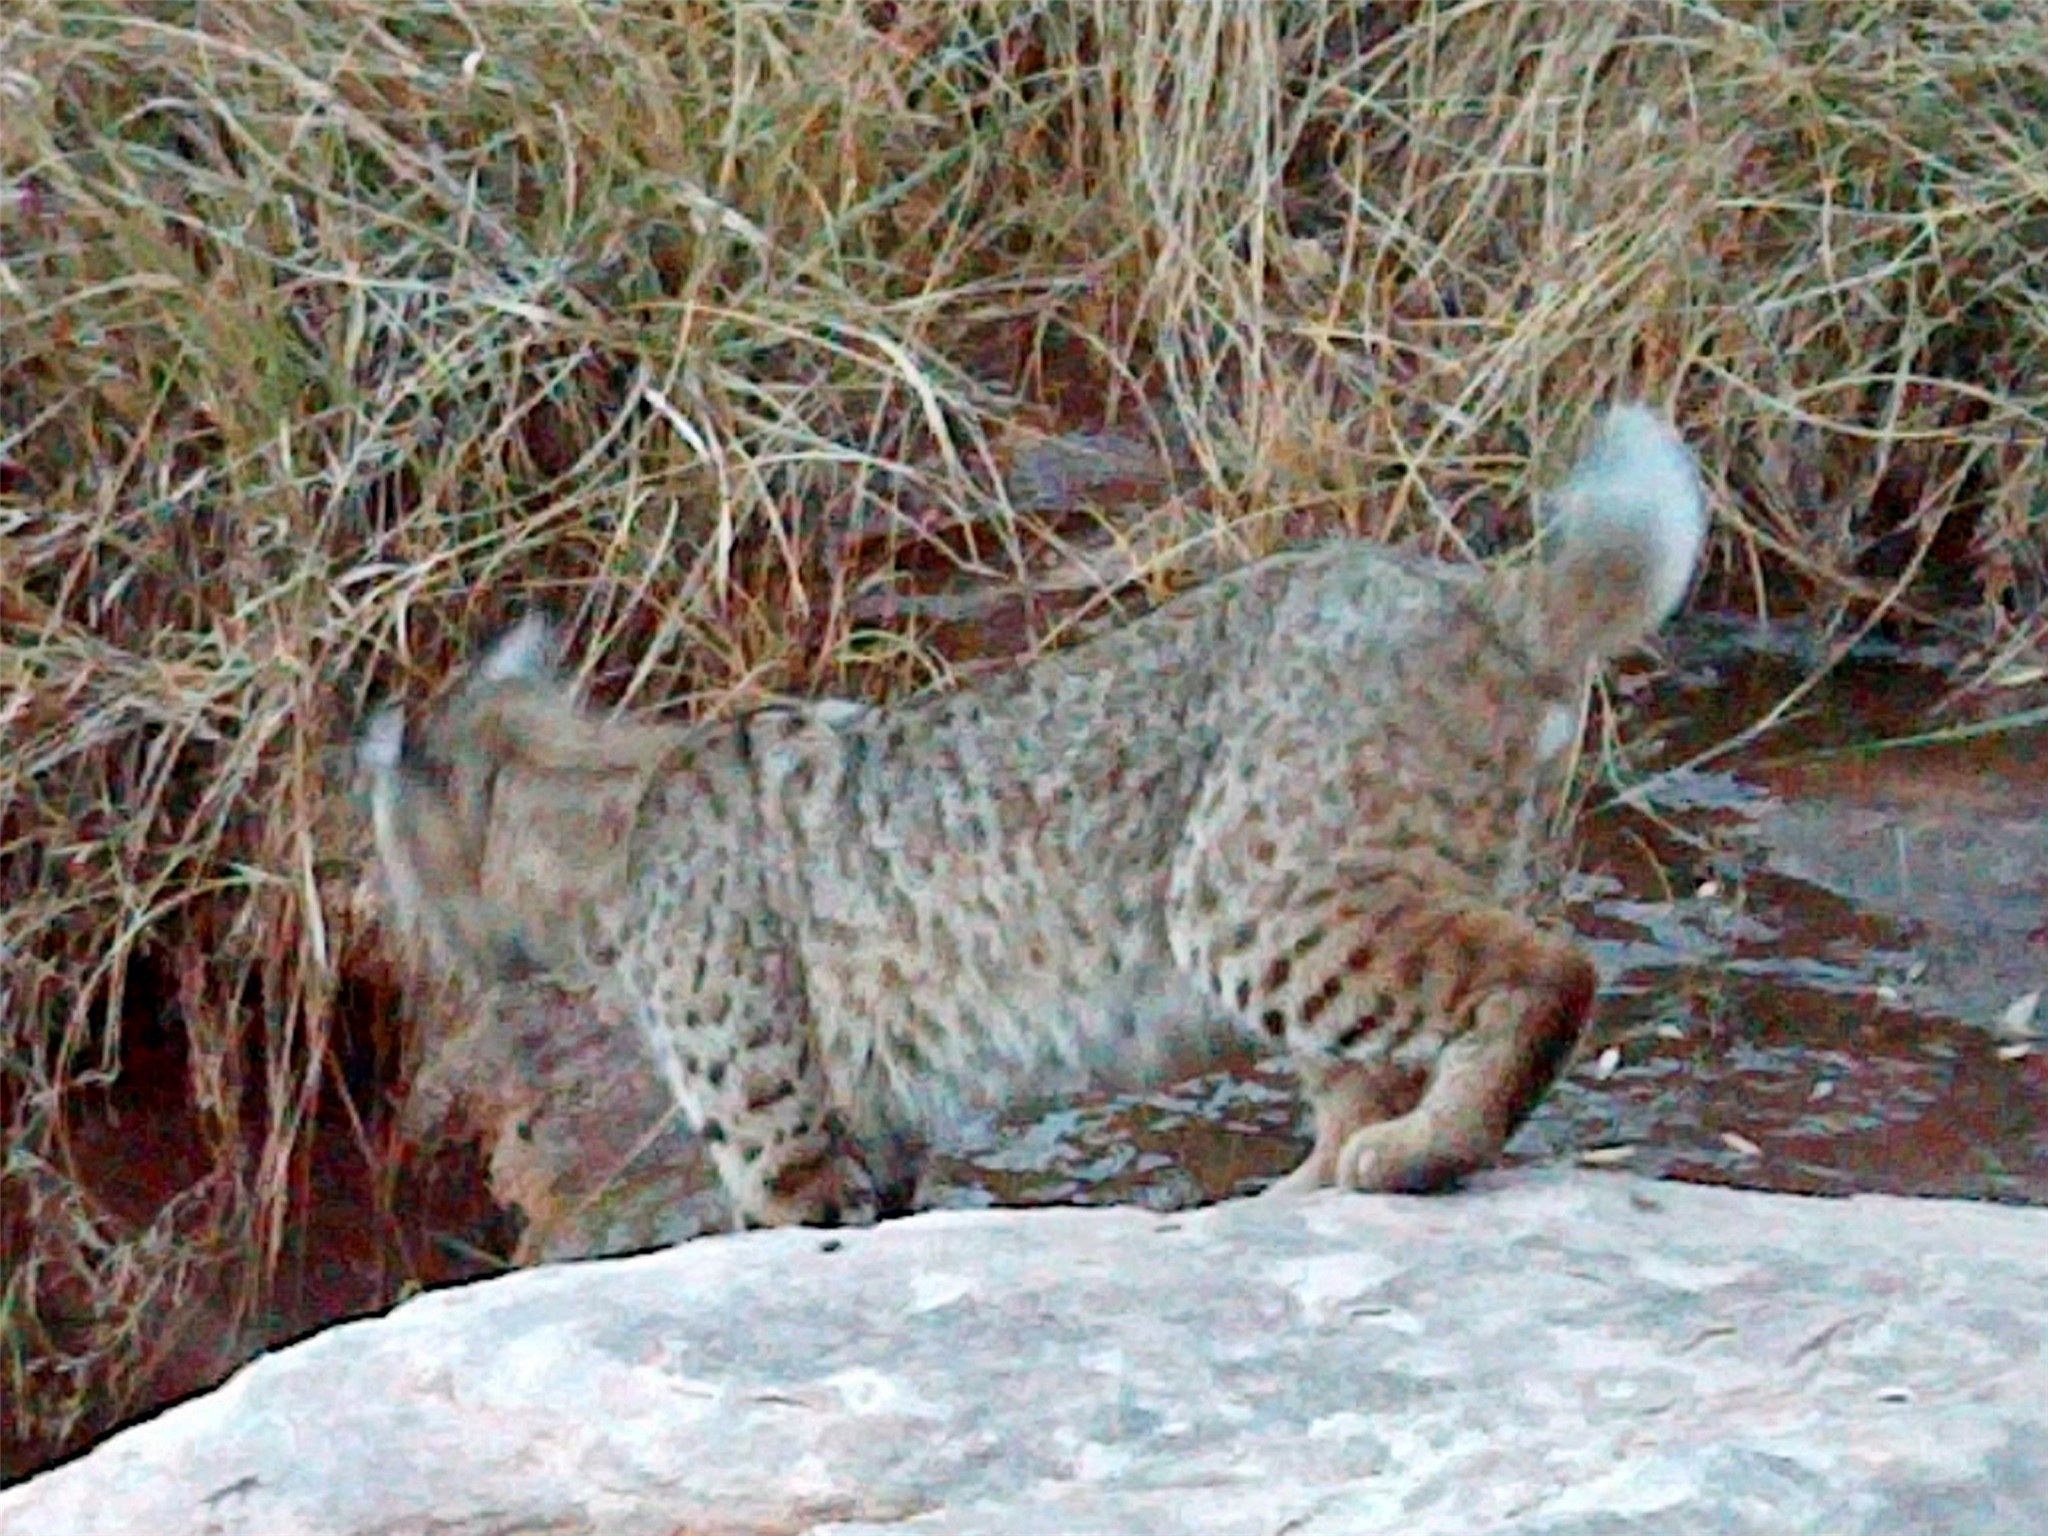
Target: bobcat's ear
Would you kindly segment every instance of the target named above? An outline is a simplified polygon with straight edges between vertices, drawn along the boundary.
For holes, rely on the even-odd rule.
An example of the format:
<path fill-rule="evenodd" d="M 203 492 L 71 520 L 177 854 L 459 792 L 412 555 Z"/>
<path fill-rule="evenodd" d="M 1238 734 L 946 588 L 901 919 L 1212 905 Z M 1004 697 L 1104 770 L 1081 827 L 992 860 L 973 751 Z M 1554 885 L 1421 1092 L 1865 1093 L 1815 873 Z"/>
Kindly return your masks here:
<path fill-rule="evenodd" d="M 485 654 L 478 666 L 477 675 L 480 680 L 492 682 L 519 680 L 545 681 L 552 678 L 557 654 L 554 627 L 541 613 L 529 612 L 495 642 Z"/>

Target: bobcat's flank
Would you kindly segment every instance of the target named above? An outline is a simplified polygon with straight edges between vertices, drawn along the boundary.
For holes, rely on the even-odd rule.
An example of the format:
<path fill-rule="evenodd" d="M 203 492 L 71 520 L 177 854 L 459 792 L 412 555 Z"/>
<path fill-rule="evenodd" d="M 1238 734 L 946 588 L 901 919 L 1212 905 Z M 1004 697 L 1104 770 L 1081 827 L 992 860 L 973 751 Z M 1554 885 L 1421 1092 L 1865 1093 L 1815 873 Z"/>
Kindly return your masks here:
<path fill-rule="evenodd" d="M 418 731 L 388 710 L 365 739 L 378 852 L 397 915 L 423 932 L 442 963 L 487 986 L 534 973 L 597 990 L 634 1018 L 744 1221 L 769 1225 L 873 1220 L 897 1174 L 887 1149 L 916 1143 L 968 1101 L 1007 1102 L 1093 1076 L 1135 1077 L 1233 1028 L 1286 1045 L 1315 1117 L 1314 1150 L 1279 1189 L 1436 1190 L 1490 1163 L 1570 1060 L 1593 1003 L 1595 970 L 1580 948 L 1529 916 L 1554 858 L 1542 828 L 1596 663 L 1645 638 L 1684 598 L 1706 535 L 1706 506 L 1691 454 L 1661 417 L 1633 404 L 1608 414 L 1574 473 L 1547 503 L 1541 559 L 1492 571 L 1448 566 L 1348 540 L 1277 555 L 1199 587 L 1132 623 L 974 685 L 873 710 L 847 705 L 788 706 L 688 728 L 588 715 L 552 672 L 548 631 L 532 619 L 513 629 Z"/>

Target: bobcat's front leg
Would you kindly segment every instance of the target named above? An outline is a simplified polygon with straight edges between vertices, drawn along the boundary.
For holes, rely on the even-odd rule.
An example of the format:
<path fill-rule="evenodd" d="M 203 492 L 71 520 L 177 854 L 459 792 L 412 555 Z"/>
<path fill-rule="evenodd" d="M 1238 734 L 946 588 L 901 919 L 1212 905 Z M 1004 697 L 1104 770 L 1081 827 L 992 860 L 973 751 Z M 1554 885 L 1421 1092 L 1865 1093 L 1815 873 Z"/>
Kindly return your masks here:
<path fill-rule="evenodd" d="M 709 914 L 700 930 L 706 943 L 698 955 L 677 954 L 672 930 L 653 937 L 645 964 L 637 965 L 640 1021 L 649 1046 L 689 1123 L 702 1140 L 731 1202 L 737 1225 L 757 1227 L 867 1225 L 880 1214 L 876 1186 L 833 1103 L 827 1064 L 821 1059 L 798 963 L 776 920 L 764 913 L 745 918 L 728 910 Z"/>

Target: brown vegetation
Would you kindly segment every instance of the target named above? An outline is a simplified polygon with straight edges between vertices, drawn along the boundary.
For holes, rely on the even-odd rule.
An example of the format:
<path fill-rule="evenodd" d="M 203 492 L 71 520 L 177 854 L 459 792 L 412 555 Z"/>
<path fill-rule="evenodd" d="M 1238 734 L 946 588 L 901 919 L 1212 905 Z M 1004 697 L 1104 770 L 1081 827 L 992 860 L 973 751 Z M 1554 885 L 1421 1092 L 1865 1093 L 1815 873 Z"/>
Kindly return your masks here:
<path fill-rule="evenodd" d="M 407 1237 L 384 1101 L 403 1043 L 365 906 L 346 745 L 369 700 L 426 686 L 508 614 L 537 601 L 570 619 L 601 697 L 714 712 L 766 691 L 884 696 L 940 678 L 966 654 L 1046 643 L 1121 587 L 1156 590 L 1316 529 L 1492 548 L 1524 534 L 1522 489 L 1568 449 L 1589 406 L 1623 388 L 1674 403 L 1716 486 L 1718 592 L 1753 612 L 1805 611 L 1841 635 L 1879 619 L 1941 631 L 1987 674 L 2041 647 L 2048 562 L 2048 11 L 1993 2 L 1438 4 L 654 3 L 440 7 L 362 0 L 130 5 L 20 0 L 0 22 L 0 1059 L 6 1143 L 0 1355 L 7 1474 L 263 1344 L 281 1256 L 306 1250 L 305 1213 L 339 1142 L 369 1173 L 381 1219 L 364 1306 L 447 1271 Z M 143 1059 L 171 1063 L 176 1091 L 150 1101 L 105 1084 Z M 136 1192 L 112 1171 L 140 1140 L 171 1148 Z"/>

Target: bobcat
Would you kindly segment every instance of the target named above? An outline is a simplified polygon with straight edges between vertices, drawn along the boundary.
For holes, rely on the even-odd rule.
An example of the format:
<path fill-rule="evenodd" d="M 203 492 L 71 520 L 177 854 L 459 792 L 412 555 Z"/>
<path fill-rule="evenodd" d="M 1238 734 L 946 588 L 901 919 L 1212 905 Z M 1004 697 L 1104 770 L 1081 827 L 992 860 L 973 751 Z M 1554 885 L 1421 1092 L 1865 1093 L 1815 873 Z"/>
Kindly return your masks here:
<path fill-rule="evenodd" d="M 1594 1002 L 1595 970 L 1579 946 L 1529 917 L 1552 861 L 1541 810 L 1560 785 L 1595 664 L 1646 637 L 1685 597 L 1708 527 L 1694 459 L 1663 418 L 1631 404 L 1607 414 L 1567 483 L 1546 502 L 1540 559 L 1491 570 L 1456 567 L 1346 540 L 1275 555 L 1196 588 L 1131 623 L 963 688 L 891 704 L 782 706 L 695 727 L 595 717 L 553 673 L 549 630 L 531 617 L 510 631 L 419 730 L 388 708 L 364 739 L 378 854 L 398 917 L 421 930 L 443 964 L 487 986 L 535 975 L 590 990 L 636 1022 L 744 1224 L 870 1222 L 899 1195 L 905 1159 L 967 1102 L 1002 1103 L 1104 1073 L 1131 1079 L 1240 1030 L 1285 1047 L 1315 1118 L 1313 1150 L 1276 1189 L 1438 1190 L 1489 1164 L 1571 1059 Z"/>

